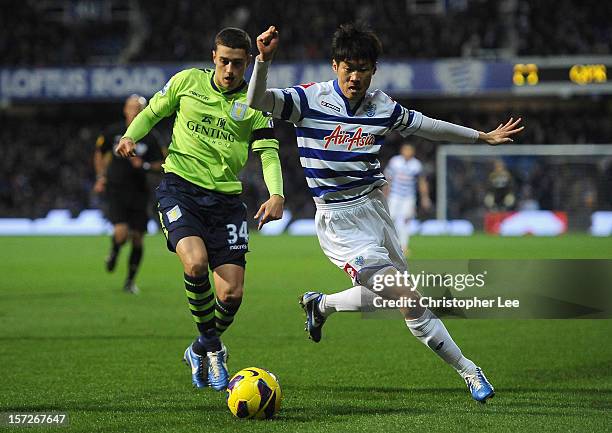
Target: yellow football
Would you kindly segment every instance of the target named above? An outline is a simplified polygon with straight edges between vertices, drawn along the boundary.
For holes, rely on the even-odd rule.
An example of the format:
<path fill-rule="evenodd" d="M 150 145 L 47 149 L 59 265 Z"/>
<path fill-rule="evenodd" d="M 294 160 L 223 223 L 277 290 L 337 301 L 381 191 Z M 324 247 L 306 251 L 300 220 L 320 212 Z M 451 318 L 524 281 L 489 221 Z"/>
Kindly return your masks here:
<path fill-rule="evenodd" d="M 239 371 L 231 378 L 227 388 L 227 405 L 233 415 L 239 418 L 244 418 L 267 419 L 272 418 L 280 409 L 282 397 L 281 388 L 277 379 L 270 371 L 256 367 L 249 367 Z"/>

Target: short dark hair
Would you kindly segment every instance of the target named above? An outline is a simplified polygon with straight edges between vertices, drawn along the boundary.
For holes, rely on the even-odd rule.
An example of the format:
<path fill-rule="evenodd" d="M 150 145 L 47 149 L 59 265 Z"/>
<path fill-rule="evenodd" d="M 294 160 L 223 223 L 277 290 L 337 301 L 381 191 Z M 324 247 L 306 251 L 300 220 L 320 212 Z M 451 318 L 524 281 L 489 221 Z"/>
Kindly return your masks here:
<path fill-rule="evenodd" d="M 241 29 L 232 27 L 227 27 L 218 32 L 214 40 L 214 49 L 216 50 L 218 45 L 221 45 L 236 49 L 244 49 L 247 54 L 251 54 L 251 47 L 252 49 L 251 39 L 247 32 Z"/>
<path fill-rule="evenodd" d="M 334 34 L 332 45 L 332 58 L 337 62 L 349 60 L 367 60 L 372 62 L 372 64 L 376 64 L 378 58 L 382 52 L 382 44 L 378 36 L 362 24 L 355 23 L 341 24 Z"/>

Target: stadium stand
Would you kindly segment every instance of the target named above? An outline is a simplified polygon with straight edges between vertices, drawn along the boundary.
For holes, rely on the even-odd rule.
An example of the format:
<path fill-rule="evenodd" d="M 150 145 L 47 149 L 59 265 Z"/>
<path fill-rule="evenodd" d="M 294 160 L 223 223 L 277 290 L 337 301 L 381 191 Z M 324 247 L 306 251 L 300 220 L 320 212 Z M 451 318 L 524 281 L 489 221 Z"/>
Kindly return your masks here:
<path fill-rule="evenodd" d="M 308 0 L 295 7 L 294 3 L 280 0 L 241 2 L 235 0 L 224 2 L 222 10 L 211 0 L 196 2 L 185 0 L 169 2 L 158 0 L 69 1 L 57 0 L 43 2 L 8 0 L 12 13 L 0 15 L 0 57 L 3 65 L 66 65 L 87 63 L 200 61 L 208 58 L 212 39 L 218 28 L 225 26 L 241 26 L 254 36 L 273 21 L 282 32 L 284 48 L 278 52 L 278 60 L 300 60 L 325 59 L 329 56 L 327 42 L 342 17 L 344 21 L 360 20 L 367 23 L 381 35 L 386 58 L 503 57 L 529 55 L 557 55 L 612 54 L 612 3 L 592 0 L 582 1 L 578 9 L 571 0 L 544 0 L 536 2 L 517 0 L 500 2 L 492 0 L 431 1 L 435 8 L 418 7 L 419 1 L 381 1 L 356 5 L 353 1 Z"/>
<path fill-rule="evenodd" d="M 212 37 L 221 26 L 243 26 L 253 37 L 272 22 L 278 24 L 284 42 L 277 59 L 287 61 L 326 60 L 328 43 L 341 15 L 342 21 L 359 20 L 367 22 L 382 37 L 386 58 L 407 60 L 463 57 L 476 58 L 511 58 L 524 55 L 552 56 L 611 55 L 612 49 L 612 3 L 587 0 L 578 9 L 568 0 L 530 2 L 525 0 L 498 2 L 490 0 L 377 2 L 355 6 L 353 1 L 307 0 L 296 7 L 292 2 L 255 0 L 247 3 L 231 0 L 224 3 L 221 11 L 213 1 L 111 0 L 107 1 L 51 0 L 45 2 L 8 0 L 2 4 L 13 13 L 0 15 L 0 67 L 24 67 L 205 61 L 209 59 Z M 20 216 L 33 218 L 43 216 L 51 209 L 66 208 L 77 214 L 81 209 L 100 206 L 100 201 L 91 191 L 94 176 L 91 160 L 95 137 L 104 126 L 117 121 L 120 111 L 119 100 L 103 103 L 40 104 L 34 101 L 0 108 L 0 151 L 0 217 Z M 522 114 L 527 128 L 518 141 L 522 143 L 551 144 L 612 143 L 612 105 L 605 95 L 568 98 L 507 98 L 497 104 L 486 98 L 444 100 L 429 98 L 399 101 L 431 116 L 481 129 L 494 128 L 496 122 L 510 114 Z M 312 216 L 314 208 L 301 173 L 292 129 L 278 121 L 278 135 L 283 144 L 281 155 L 285 177 L 286 204 L 295 217 Z M 266 195 L 257 158 L 252 158 L 243 174 L 246 201 L 252 210 Z M 518 178 L 519 185 L 532 182 L 530 193 L 538 197 L 540 207 L 552 206 L 546 195 L 545 178 L 532 174 L 530 179 Z M 416 139 L 418 157 L 425 162 L 429 178 L 433 180 L 436 145 Z M 477 194 L 465 184 L 459 206 L 469 206 Z M 381 154 L 383 165 L 397 150 L 392 136 Z M 609 194 L 600 194 L 599 209 L 610 209 L 612 204 Z M 168 138 L 169 125 L 162 125 Z M 571 9 L 573 20 L 566 19 Z"/>

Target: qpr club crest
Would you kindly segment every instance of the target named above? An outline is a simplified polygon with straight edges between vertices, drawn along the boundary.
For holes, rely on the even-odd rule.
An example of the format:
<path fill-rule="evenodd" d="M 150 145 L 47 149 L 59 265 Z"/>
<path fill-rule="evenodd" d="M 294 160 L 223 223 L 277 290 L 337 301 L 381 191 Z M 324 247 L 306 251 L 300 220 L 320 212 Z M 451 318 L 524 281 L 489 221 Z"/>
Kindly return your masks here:
<path fill-rule="evenodd" d="M 238 102 L 234 102 L 231 110 L 230 115 L 234 120 L 239 121 L 243 120 L 245 118 L 248 106 L 246 104 Z"/>
<path fill-rule="evenodd" d="M 375 115 L 376 111 L 376 104 L 374 104 L 370 101 L 371 102 L 368 102 L 364 108 L 365 112 L 368 117 L 372 117 Z"/>

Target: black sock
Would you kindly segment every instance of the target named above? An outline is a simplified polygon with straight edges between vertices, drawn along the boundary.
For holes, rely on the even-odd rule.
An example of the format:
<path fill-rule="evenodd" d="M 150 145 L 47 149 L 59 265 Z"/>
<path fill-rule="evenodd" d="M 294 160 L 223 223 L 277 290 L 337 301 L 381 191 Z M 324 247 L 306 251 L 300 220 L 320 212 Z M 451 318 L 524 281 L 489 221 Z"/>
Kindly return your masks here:
<path fill-rule="evenodd" d="M 122 245 L 116 242 L 114 234 L 112 237 L 111 235 L 111 247 L 110 254 L 113 256 L 117 256 L 118 253 Z"/>
<path fill-rule="evenodd" d="M 142 257 L 143 253 L 143 246 L 132 246 L 131 254 L 129 258 L 128 275 L 128 281 L 132 281 L 137 273 Z"/>
<path fill-rule="evenodd" d="M 205 356 L 207 352 L 216 352 L 222 349 L 221 343 L 220 339 L 215 330 L 210 329 L 206 331 L 197 338 L 195 340 L 192 345 L 192 347 L 195 353 L 201 356 Z"/>
<path fill-rule="evenodd" d="M 185 287 L 190 310 L 200 334 L 201 337 L 194 342 L 193 347 L 194 352 L 199 355 L 205 355 L 207 351 L 217 351 L 221 349 L 220 341 L 217 335 L 215 321 L 215 297 L 209 279 L 208 272 L 204 275 L 199 277 L 194 277 L 184 274 Z"/>
<path fill-rule="evenodd" d="M 234 317 L 238 310 L 240 306 L 240 300 L 236 303 L 231 303 L 223 302 L 218 299 L 217 298 L 215 306 L 215 322 L 218 335 L 220 335 L 233 323 Z"/>

